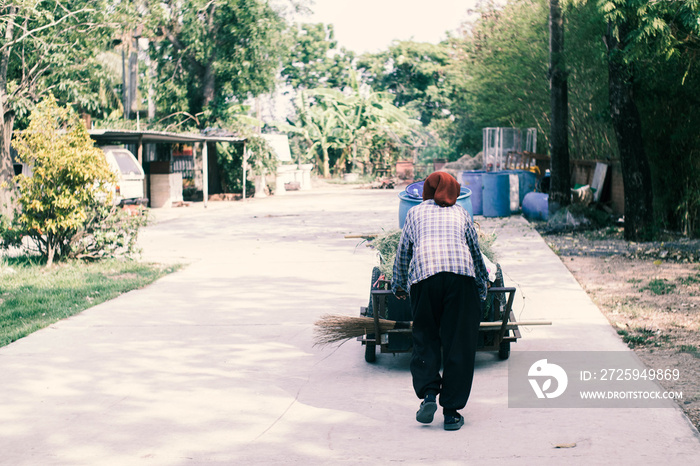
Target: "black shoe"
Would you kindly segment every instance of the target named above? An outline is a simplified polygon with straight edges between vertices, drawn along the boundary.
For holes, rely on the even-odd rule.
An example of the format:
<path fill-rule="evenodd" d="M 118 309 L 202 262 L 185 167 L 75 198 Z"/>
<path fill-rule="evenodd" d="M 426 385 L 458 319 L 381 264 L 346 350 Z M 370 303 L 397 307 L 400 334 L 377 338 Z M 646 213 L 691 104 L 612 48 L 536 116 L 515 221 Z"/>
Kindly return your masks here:
<path fill-rule="evenodd" d="M 437 410 L 437 405 L 436 401 L 430 401 L 426 398 L 421 404 L 416 414 L 416 420 L 421 423 L 428 424 L 432 422 L 434 417 L 434 414 Z"/>
<path fill-rule="evenodd" d="M 458 414 L 453 415 L 444 415 L 444 430 L 459 430 L 464 424 L 464 417 Z"/>

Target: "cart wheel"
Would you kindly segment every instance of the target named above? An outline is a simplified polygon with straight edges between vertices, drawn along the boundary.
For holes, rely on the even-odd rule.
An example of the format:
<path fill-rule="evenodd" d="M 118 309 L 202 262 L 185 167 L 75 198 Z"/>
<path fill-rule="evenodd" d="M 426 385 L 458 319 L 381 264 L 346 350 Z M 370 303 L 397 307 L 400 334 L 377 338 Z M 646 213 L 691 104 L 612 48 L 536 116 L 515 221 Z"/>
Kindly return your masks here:
<path fill-rule="evenodd" d="M 501 360 L 506 360 L 509 358 L 510 348 L 510 342 L 508 341 L 502 341 L 500 344 L 499 348 L 498 355 Z"/>
<path fill-rule="evenodd" d="M 365 346 L 365 358 L 366 362 L 371 363 L 376 361 L 376 343 L 366 343 Z M 373 334 L 370 334 L 367 336 L 373 338 Z"/>

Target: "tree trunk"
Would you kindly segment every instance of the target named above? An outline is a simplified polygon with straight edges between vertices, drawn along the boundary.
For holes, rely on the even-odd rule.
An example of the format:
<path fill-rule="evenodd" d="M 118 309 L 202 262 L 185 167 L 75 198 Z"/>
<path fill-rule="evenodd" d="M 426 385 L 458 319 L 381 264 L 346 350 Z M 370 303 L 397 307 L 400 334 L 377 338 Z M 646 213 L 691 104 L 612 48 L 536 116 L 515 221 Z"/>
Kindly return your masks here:
<path fill-rule="evenodd" d="M 214 62 L 213 58 L 207 66 L 203 77 L 202 100 L 202 107 L 199 111 L 204 111 L 210 103 L 214 100 L 215 94 L 215 85 Z"/>
<path fill-rule="evenodd" d="M 52 266 L 54 259 L 56 251 L 56 249 L 51 239 L 47 240 L 47 261 L 46 266 L 47 268 Z"/>
<path fill-rule="evenodd" d="M 130 118 L 129 103 L 128 92 L 127 69 L 126 52 L 123 47 L 121 51 L 122 67 L 122 98 L 123 112 L 123 116 L 125 120 L 129 120 Z"/>
<path fill-rule="evenodd" d="M 156 60 L 148 59 L 147 63 L 149 80 L 148 81 L 148 121 L 154 121 L 156 114 L 156 95 L 155 82 L 157 78 L 157 72 L 158 72 Z"/>
<path fill-rule="evenodd" d="M 0 215 L 13 218 L 15 205 L 16 193 L 12 179 L 14 175 L 14 170 L 10 150 L 14 121 L 14 114 L 9 107 L 9 97 L 7 93 L 7 76 L 11 51 L 11 47 L 7 46 L 0 55 Z M 4 41 L 6 45 L 14 38 L 14 21 L 17 11 L 16 6 L 10 6 L 7 11 L 5 17 L 5 32 Z"/>
<path fill-rule="evenodd" d="M 561 208 L 570 204 L 571 194 L 568 141 L 568 100 L 567 77 L 563 52 L 564 32 L 562 12 L 559 0 L 550 0 L 550 66 L 549 70 L 550 86 L 551 127 L 550 142 L 551 166 L 551 182 L 549 196 L 549 213 L 552 214 Z"/>
<path fill-rule="evenodd" d="M 609 26 L 606 36 L 608 51 L 609 89 L 609 99 L 611 114 L 619 151 L 624 189 L 624 213 L 625 217 L 624 236 L 627 241 L 641 241 L 653 239 L 654 233 L 653 198 L 650 166 L 644 148 L 640 116 L 633 95 L 633 72 L 630 65 L 623 60 L 624 44 L 617 39 Z M 624 41 L 629 32 L 627 23 L 619 25 L 619 38 Z"/>
<path fill-rule="evenodd" d="M 0 216 L 6 217 L 12 219 L 15 211 L 17 195 L 13 180 L 14 174 L 14 169 L 10 151 L 11 139 L 13 130 L 14 116 L 12 112 L 3 111 L 7 97 L 4 92 L 0 91 Z"/>
<path fill-rule="evenodd" d="M 133 114 L 138 112 L 139 107 L 137 99 L 138 91 L 138 55 L 139 49 L 138 38 L 134 35 L 131 39 L 131 45 L 128 63 L 128 113 L 129 117 Z"/>
<path fill-rule="evenodd" d="M 322 145 L 323 159 L 323 176 L 324 178 L 328 178 L 330 177 L 330 173 L 329 158 L 328 148 L 326 145 Z"/>
<path fill-rule="evenodd" d="M 205 66 L 203 80 L 203 98 L 201 111 L 206 110 L 207 106 L 215 99 L 216 82 L 215 71 L 214 66 L 216 61 L 217 53 L 216 46 L 211 51 Z M 217 37 L 217 33 L 219 26 L 216 20 L 215 13 L 217 2 L 209 2 L 207 9 L 207 34 L 213 37 Z"/>
<path fill-rule="evenodd" d="M 313 154 L 312 152 L 315 161 L 315 165 L 320 172 L 322 169 L 323 163 L 321 159 L 322 158 L 319 154 L 317 148 L 313 147 L 311 148 L 314 149 Z"/>

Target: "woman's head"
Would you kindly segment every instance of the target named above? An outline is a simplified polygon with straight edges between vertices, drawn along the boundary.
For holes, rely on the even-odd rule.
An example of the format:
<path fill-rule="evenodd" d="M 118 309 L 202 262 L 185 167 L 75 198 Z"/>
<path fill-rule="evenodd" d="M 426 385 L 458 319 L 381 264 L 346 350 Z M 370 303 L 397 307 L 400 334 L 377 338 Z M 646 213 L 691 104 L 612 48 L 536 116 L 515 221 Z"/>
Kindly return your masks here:
<path fill-rule="evenodd" d="M 460 185 L 453 176 L 445 172 L 434 172 L 426 178 L 423 188 L 423 201 L 433 199 L 435 203 L 441 206 L 446 207 L 454 205 L 460 194 Z"/>

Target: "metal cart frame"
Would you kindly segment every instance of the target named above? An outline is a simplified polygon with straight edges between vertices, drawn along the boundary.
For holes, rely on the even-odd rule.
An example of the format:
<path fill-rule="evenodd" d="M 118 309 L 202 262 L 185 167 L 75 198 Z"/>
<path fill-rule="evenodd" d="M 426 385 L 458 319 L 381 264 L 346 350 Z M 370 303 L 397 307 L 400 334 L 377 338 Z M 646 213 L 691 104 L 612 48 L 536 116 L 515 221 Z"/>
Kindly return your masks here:
<path fill-rule="evenodd" d="M 516 288 L 512 287 L 492 287 L 488 289 L 488 294 L 504 293 L 507 297 L 504 303 L 498 304 L 503 306 L 502 312 L 491 313 L 495 316 L 499 316 L 499 320 L 482 321 L 480 325 L 480 344 L 477 351 L 497 351 L 500 359 L 504 360 L 508 359 L 510 352 L 510 344 L 516 342 L 521 335 L 512 309 Z M 368 333 L 357 338 L 365 347 L 365 361 L 370 362 L 376 361 L 376 349 L 378 345 L 381 353 L 401 353 L 411 351 L 412 345 L 398 349 L 390 344 L 393 335 L 411 335 L 411 321 L 397 321 L 394 329 L 382 332 L 379 320 L 385 318 L 387 314 L 387 297 L 394 294 L 391 290 L 371 290 L 372 310 L 374 333 Z M 366 316 L 366 308 L 361 308 L 361 314 Z"/>

